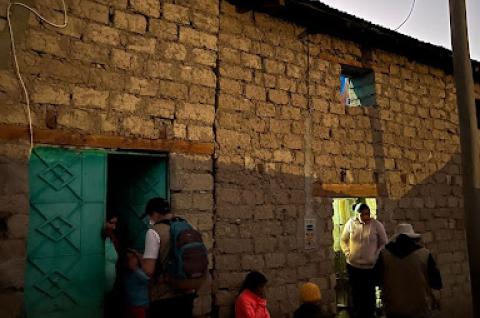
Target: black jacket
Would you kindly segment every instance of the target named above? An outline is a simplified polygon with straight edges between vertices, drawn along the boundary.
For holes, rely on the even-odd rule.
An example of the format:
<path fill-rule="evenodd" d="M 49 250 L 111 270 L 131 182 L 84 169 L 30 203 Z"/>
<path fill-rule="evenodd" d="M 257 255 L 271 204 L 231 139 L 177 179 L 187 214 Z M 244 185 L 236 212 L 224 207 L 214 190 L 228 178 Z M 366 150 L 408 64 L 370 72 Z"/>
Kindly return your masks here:
<path fill-rule="evenodd" d="M 321 308 L 317 305 L 308 303 L 303 303 L 294 313 L 294 318 L 330 318 L 331 316 L 326 314 L 322 312 Z"/>
<path fill-rule="evenodd" d="M 388 243 L 385 248 L 387 250 L 394 255 L 399 258 L 404 258 L 422 247 L 417 240 L 409 237 L 407 235 L 401 234 L 395 240 Z M 431 254 L 429 254 L 427 265 L 428 283 L 430 288 L 438 290 L 443 287 L 441 276 L 437 266 Z M 380 257 L 376 267 L 380 272 L 383 268 L 382 257 Z"/>

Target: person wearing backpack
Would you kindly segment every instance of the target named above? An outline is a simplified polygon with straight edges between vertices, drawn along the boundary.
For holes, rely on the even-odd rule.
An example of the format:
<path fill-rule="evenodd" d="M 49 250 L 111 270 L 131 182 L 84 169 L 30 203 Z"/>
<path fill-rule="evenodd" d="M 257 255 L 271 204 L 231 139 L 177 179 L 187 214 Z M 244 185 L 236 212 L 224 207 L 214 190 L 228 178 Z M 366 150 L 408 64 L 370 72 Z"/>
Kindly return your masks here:
<path fill-rule="evenodd" d="M 188 318 L 193 317 L 193 305 L 197 290 L 205 279 L 208 271 L 208 262 L 207 249 L 203 243 L 201 235 L 184 219 L 174 216 L 170 209 L 170 205 L 164 198 L 151 198 L 147 204 L 145 214 L 149 217 L 150 229 L 146 232 L 145 247 L 142 265 L 144 272 L 151 277 L 149 291 L 150 295 L 149 318 Z"/>

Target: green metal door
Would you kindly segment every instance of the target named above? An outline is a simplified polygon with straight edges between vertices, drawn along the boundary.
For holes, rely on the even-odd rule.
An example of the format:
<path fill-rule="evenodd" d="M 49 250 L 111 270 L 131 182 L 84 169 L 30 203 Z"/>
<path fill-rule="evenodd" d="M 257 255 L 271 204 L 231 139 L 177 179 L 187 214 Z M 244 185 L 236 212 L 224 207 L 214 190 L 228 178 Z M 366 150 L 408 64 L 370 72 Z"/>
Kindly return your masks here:
<path fill-rule="evenodd" d="M 104 220 L 106 189 L 106 154 L 98 151 L 77 151 L 58 148 L 37 148 L 32 153 L 29 170 L 30 209 L 25 288 L 25 303 L 27 318 L 100 318 L 103 314 L 104 251 L 104 242 L 101 236 Z"/>
<path fill-rule="evenodd" d="M 109 208 L 113 210 L 113 214 L 118 216 L 118 225 L 119 235 L 122 239 L 122 244 L 126 247 L 135 249 L 141 252 L 144 250 L 145 236 L 148 227 L 147 218 L 143 217 L 148 200 L 154 197 L 158 197 L 167 198 L 167 164 L 165 156 L 127 154 L 121 155 L 116 155 L 110 154 L 108 159 L 109 171 L 108 175 L 109 183 L 108 193 L 109 201 Z"/>

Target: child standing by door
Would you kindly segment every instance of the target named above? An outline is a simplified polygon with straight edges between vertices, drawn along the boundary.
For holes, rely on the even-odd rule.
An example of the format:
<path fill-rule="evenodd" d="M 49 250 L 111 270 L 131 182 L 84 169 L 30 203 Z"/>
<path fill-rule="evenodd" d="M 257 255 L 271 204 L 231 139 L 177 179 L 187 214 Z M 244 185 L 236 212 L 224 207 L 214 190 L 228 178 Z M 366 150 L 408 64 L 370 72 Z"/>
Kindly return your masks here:
<path fill-rule="evenodd" d="M 126 253 L 126 270 L 122 278 L 126 305 L 125 318 L 146 318 L 146 312 L 149 304 L 148 287 L 149 277 L 145 274 L 141 268 L 141 257 L 134 249 L 128 249 Z"/>

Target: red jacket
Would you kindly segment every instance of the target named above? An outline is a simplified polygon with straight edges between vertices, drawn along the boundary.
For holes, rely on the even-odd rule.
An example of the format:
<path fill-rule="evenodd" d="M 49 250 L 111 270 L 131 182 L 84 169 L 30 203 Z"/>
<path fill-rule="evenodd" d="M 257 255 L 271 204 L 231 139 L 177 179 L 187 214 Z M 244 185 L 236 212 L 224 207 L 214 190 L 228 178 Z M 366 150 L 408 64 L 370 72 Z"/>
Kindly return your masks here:
<path fill-rule="evenodd" d="M 267 302 L 266 299 L 260 297 L 247 289 L 239 295 L 236 301 L 235 306 L 235 318 L 270 318 L 270 315 L 268 311 L 266 306 Z"/>

